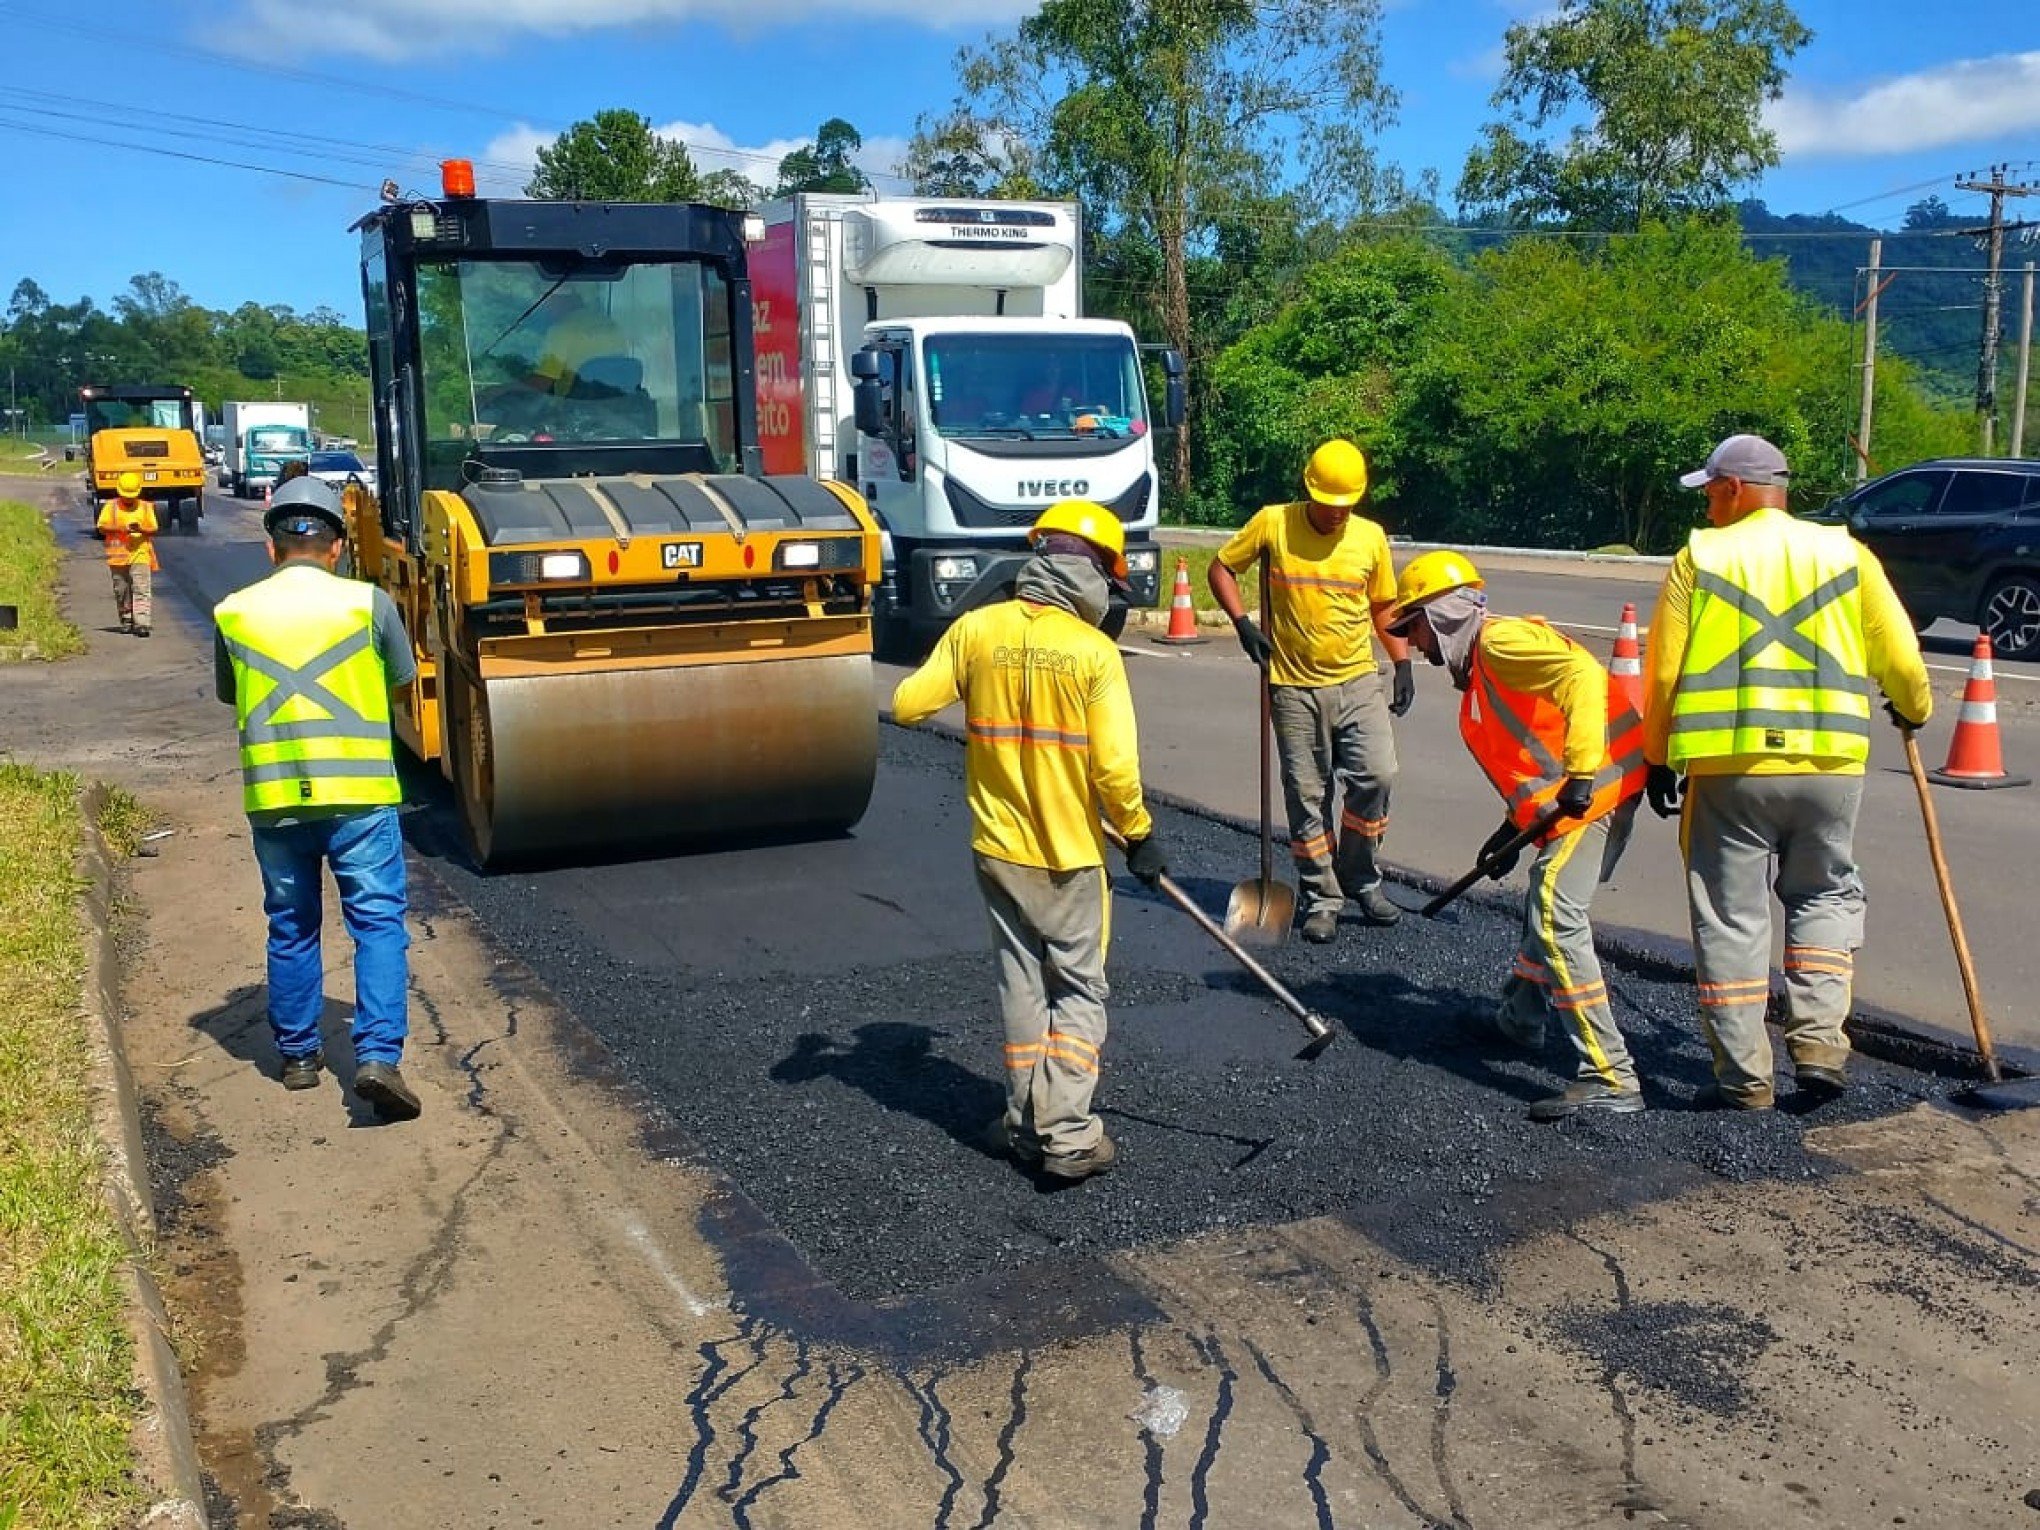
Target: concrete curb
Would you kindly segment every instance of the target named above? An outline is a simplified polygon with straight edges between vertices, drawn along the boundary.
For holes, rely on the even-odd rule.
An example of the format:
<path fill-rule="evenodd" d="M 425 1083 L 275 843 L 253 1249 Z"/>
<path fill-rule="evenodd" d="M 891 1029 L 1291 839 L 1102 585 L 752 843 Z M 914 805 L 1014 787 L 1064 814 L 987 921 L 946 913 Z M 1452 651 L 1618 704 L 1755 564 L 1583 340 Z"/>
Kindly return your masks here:
<path fill-rule="evenodd" d="M 1417 541 L 1390 537 L 1391 548 L 1398 552 L 1418 553 L 1437 550 L 1454 550 L 1477 557 L 1510 558 L 1565 563 L 1668 568 L 1672 559 L 1667 555 L 1620 554 L 1473 544 Z M 1188 545 L 1219 545 L 1232 535 L 1233 528 L 1214 528 L 1179 526 L 1163 526 L 1157 530 L 1157 540 L 1166 546 L 1173 542 Z"/>
<path fill-rule="evenodd" d="M 201 1468 L 192 1432 L 182 1375 L 170 1337 L 169 1317 L 145 1255 L 157 1233 L 136 1092 L 117 1028 L 119 963 L 112 932 L 113 858 L 96 825 L 107 791 L 95 782 L 80 795 L 83 823 L 79 867 L 84 886 L 81 915 L 86 937 L 86 964 L 81 993 L 98 1135 L 108 1151 L 103 1190 L 123 1233 L 129 1255 L 123 1277 L 127 1322 L 135 1344 L 135 1383 L 143 1401 L 132 1439 L 136 1473 L 148 1505 L 135 1522 L 148 1530 L 209 1530 Z"/>

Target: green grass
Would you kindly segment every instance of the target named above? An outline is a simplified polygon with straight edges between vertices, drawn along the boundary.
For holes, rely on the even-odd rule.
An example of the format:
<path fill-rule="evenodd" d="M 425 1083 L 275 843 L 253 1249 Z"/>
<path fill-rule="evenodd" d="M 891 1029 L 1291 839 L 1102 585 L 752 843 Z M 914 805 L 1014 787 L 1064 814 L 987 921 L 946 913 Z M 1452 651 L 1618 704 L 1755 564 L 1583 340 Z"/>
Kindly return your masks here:
<path fill-rule="evenodd" d="M 0 629 L 0 662 L 32 658 L 57 659 L 83 651 L 84 643 L 78 629 L 59 614 L 56 599 L 56 577 L 62 559 L 55 538 L 44 516 L 31 505 L 0 499 L 0 604 L 17 607 L 19 627 L 15 630 Z"/>
<path fill-rule="evenodd" d="M 1188 566 L 1194 608 L 1199 611 L 1215 611 L 1219 608 L 1209 589 L 1208 570 L 1218 550 L 1215 546 L 1165 545 L 1161 549 L 1160 609 L 1167 610 L 1172 597 L 1178 558 L 1184 560 Z M 1239 579 L 1243 602 L 1248 612 L 1257 611 L 1259 603 L 1257 576 L 1251 571 Z"/>
<path fill-rule="evenodd" d="M 132 1345 L 124 1323 L 119 1275 L 127 1253 L 101 1189 L 103 1149 L 93 1130 L 85 1029 L 79 1017 L 83 938 L 77 908 L 80 885 L 75 862 L 81 829 L 77 778 L 0 762 L 0 1267 L 0 1525 L 12 1518 L 18 1530 L 94 1530 L 128 1523 L 135 1503 L 129 1440 L 135 1417 Z"/>
<path fill-rule="evenodd" d="M 14 436 L 0 436 L 0 475 L 41 476 L 45 471 L 37 454 L 44 444 L 35 440 Z M 61 447 L 50 447 L 50 455 L 56 459 L 55 466 L 47 470 L 52 475 L 78 472 L 82 464 L 63 462 Z"/>

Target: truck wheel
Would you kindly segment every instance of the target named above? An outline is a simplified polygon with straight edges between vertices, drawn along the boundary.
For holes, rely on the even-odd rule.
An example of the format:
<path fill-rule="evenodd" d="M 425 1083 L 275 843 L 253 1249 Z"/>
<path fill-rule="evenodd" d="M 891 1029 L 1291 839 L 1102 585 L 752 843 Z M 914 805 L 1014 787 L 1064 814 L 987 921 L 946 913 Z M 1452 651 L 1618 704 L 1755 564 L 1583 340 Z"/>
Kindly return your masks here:
<path fill-rule="evenodd" d="M 201 518 L 203 514 L 202 495 L 194 494 L 185 500 L 182 515 L 183 530 L 185 534 L 195 536 L 199 534 Z"/>
<path fill-rule="evenodd" d="M 2016 573 L 1999 580 L 1987 595 L 1979 624 L 1989 635 L 1995 657 L 2024 660 L 2040 657 L 2040 579 L 2030 574 Z"/>

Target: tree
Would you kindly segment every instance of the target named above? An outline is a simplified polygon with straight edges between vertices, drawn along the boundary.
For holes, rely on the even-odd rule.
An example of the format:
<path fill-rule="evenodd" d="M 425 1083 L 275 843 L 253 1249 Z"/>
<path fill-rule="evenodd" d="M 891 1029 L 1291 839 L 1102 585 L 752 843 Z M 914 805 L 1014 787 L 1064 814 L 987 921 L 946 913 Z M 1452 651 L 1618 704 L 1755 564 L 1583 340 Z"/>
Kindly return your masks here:
<path fill-rule="evenodd" d="M 780 162 L 774 195 L 782 197 L 804 192 L 852 194 L 869 189 L 869 179 L 852 158 L 862 148 L 863 138 L 854 126 L 842 118 L 831 118 L 821 124 L 813 142 L 785 155 Z"/>
<path fill-rule="evenodd" d="M 684 202 L 698 200 L 702 181 L 683 142 L 657 134 L 648 118 L 626 109 L 607 109 L 575 124 L 537 152 L 535 171 L 524 192 L 533 199 L 635 202 Z"/>
<path fill-rule="evenodd" d="M 765 199 L 764 189 L 733 168 L 722 168 L 710 172 L 701 178 L 696 200 L 716 206 L 744 210 L 755 208 Z"/>
<path fill-rule="evenodd" d="M 1516 23 L 1506 31 L 1506 71 L 1491 101 L 1515 121 L 1489 124 L 1465 164 L 1458 197 L 1468 212 L 1504 215 L 1512 221 L 1631 229 L 1687 211 L 1721 209 L 1735 190 L 1779 162 L 1777 139 L 1761 122 L 1762 106 L 1780 96 L 1788 60 L 1812 37 L 1783 0 L 1568 0 L 1551 21 Z M 1535 135 L 1575 120 L 1562 143 Z"/>

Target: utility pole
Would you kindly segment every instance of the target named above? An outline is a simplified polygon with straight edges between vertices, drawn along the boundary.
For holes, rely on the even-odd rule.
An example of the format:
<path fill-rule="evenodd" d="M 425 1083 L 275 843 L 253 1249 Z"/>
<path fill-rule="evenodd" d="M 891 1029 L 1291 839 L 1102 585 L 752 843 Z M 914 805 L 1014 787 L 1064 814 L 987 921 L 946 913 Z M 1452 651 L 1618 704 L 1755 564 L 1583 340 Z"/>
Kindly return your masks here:
<path fill-rule="evenodd" d="M 1990 167 L 1987 179 L 1970 178 L 1956 182 L 1956 189 L 1988 194 L 1991 199 L 1990 222 L 1985 228 L 1961 231 L 1966 234 L 1987 239 L 1988 273 L 1986 280 L 1982 341 L 1975 406 L 1980 424 L 1982 455 L 1993 455 L 1996 400 L 1997 349 L 2001 320 L 2002 283 L 2000 274 L 2004 233 L 2003 206 L 2005 196 L 2030 196 L 2035 189 L 2028 184 L 2007 182 L 2008 163 Z"/>
<path fill-rule="evenodd" d="M 2010 455 L 2017 458 L 2023 454 L 2025 421 L 2027 405 L 2035 289 L 2035 262 L 2025 263 L 2023 275 L 2020 332 L 2016 373 L 2014 413 L 2011 426 Z"/>
<path fill-rule="evenodd" d="M 1868 294 L 1864 306 L 1866 334 L 1862 376 L 1860 419 L 1856 455 L 1855 479 L 1859 484 L 1868 478 L 1874 396 L 1874 379 L 1877 344 L 1878 300 L 1880 292 L 1881 238 L 1873 238 L 1870 243 L 1868 278 Z"/>

